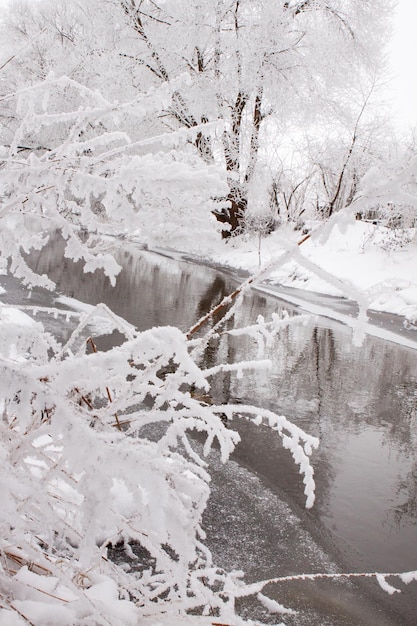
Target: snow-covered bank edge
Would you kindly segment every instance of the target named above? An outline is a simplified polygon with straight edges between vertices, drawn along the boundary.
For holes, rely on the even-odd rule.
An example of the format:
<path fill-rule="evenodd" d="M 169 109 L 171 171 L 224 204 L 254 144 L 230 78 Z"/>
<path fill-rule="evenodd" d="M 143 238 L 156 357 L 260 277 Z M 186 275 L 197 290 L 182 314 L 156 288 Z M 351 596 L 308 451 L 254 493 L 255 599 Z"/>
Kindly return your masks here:
<path fill-rule="evenodd" d="M 356 292 L 366 304 L 369 313 L 376 312 L 389 314 L 393 318 L 387 321 L 393 328 L 382 328 L 372 319 L 362 325 L 361 331 L 417 350 L 417 248 L 414 228 L 403 234 L 405 244 L 398 244 L 399 234 L 378 225 L 347 219 L 336 223 L 332 228 L 321 228 L 300 246 L 295 246 L 301 238 L 298 230 L 282 228 L 261 241 L 260 257 L 263 267 L 271 264 L 293 245 L 299 252 L 298 259 L 293 258 L 269 273 L 267 280 L 256 283 L 254 288 L 286 301 L 314 314 L 329 318 L 357 329 L 354 311 L 347 315 L 339 311 L 341 302 Z M 147 250 L 175 259 L 209 266 L 232 275 L 239 281 L 259 271 L 259 242 L 253 237 L 241 237 L 197 252 L 186 241 L 182 250 L 148 245 Z M 317 302 L 323 294 L 327 295 L 325 304 Z"/>
<path fill-rule="evenodd" d="M 289 303 L 301 308 L 311 314 L 330 319 L 348 326 L 354 331 L 358 331 L 358 323 L 356 317 L 342 313 L 332 308 L 323 306 L 310 301 L 302 297 L 302 292 L 300 292 L 300 298 L 285 292 L 278 292 L 267 286 L 259 285 L 255 288 L 262 292 L 284 300 Z M 402 346 L 410 349 L 417 350 L 417 331 L 415 334 L 415 340 L 411 337 L 400 334 L 401 327 L 397 328 L 397 332 L 377 325 L 373 320 L 362 323 L 361 332 Z M 389 322 L 393 322 L 392 318 Z"/>

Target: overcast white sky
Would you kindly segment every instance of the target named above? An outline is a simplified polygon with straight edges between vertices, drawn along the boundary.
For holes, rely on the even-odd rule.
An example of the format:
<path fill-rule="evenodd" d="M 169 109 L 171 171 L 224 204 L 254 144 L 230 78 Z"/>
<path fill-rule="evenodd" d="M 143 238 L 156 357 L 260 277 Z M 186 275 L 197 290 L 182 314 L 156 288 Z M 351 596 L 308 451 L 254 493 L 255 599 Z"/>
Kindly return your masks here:
<path fill-rule="evenodd" d="M 396 110 L 401 125 L 417 125 L 417 0 L 399 0 L 395 24 L 396 31 L 391 49 L 391 58 L 392 70 L 395 77 L 393 81 L 393 104 Z"/>

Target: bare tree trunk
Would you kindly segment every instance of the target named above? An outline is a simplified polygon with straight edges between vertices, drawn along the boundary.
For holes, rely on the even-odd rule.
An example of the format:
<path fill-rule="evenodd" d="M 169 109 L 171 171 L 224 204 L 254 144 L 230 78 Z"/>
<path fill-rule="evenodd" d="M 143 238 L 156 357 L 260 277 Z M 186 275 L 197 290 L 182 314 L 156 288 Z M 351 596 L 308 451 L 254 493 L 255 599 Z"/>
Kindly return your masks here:
<path fill-rule="evenodd" d="M 249 162 L 245 178 L 246 183 L 249 183 L 254 173 L 258 157 L 259 147 L 259 137 L 261 124 L 263 117 L 261 111 L 263 91 L 262 86 L 259 86 L 255 98 L 252 125 L 252 130 L 250 146 Z"/>
<path fill-rule="evenodd" d="M 120 0 L 121 5 L 125 13 L 131 21 L 132 27 L 142 40 L 150 52 L 153 63 L 144 64 L 146 67 L 163 82 L 169 82 L 170 78 L 169 73 L 155 47 L 150 40 L 146 32 L 141 15 L 140 6 L 136 0 Z M 196 120 L 189 108 L 183 96 L 179 91 L 175 91 L 172 96 L 173 103 L 170 112 L 175 119 L 183 126 L 187 128 L 192 128 L 208 122 L 207 117 L 203 116 L 200 121 Z M 213 156 L 210 138 L 206 136 L 203 132 L 198 132 L 195 141 L 195 145 L 201 156 L 206 162 L 212 162 Z M 200 49 L 196 47 L 197 63 L 197 68 L 199 72 L 204 72 L 204 60 Z"/>
<path fill-rule="evenodd" d="M 373 86 L 362 106 L 354 127 L 351 143 L 337 181 L 336 188 L 327 208 L 327 217 L 330 217 L 333 213 L 335 209 L 336 203 L 338 200 L 342 190 L 342 184 L 344 180 L 348 165 L 351 159 L 358 137 L 359 124 L 373 90 Z"/>

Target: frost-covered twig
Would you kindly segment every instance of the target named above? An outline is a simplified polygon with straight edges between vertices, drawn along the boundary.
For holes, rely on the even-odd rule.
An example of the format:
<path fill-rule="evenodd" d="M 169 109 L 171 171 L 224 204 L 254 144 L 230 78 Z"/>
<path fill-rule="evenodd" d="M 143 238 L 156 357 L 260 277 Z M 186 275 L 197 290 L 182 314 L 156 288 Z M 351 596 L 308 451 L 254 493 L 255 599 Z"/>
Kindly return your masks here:
<path fill-rule="evenodd" d="M 242 328 L 238 328 L 226 331 L 227 335 L 238 337 L 246 336 L 255 340 L 258 346 L 258 358 L 262 358 L 266 347 L 271 347 L 279 334 L 282 330 L 292 325 L 305 324 L 309 322 L 314 321 L 314 317 L 310 315 L 295 315 L 291 318 L 286 310 L 282 314 L 272 313 L 271 317 L 271 321 L 267 322 L 263 316 L 259 315 L 255 323 Z"/>
<path fill-rule="evenodd" d="M 296 464 L 299 465 L 299 471 L 304 476 L 303 481 L 305 485 L 304 493 L 307 497 L 306 504 L 306 508 L 312 508 L 315 498 L 315 490 L 314 471 L 310 461 L 310 457 L 314 449 L 318 448 L 319 442 L 318 438 L 307 434 L 300 428 L 291 422 L 284 416 L 277 415 L 271 411 L 247 405 L 236 405 L 228 404 L 221 407 L 222 412 L 230 419 L 235 415 L 251 420 L 257 425 L 264 424 L 279 434 L 282 439 L 284 448 L 289 450 Z M 219 411 L 220 407 L 214 410 Z"/>
<path fill-rule="evenodd" d="M 388 572 L 384 573 L 372 572 L 329 573 L 302 574 L 285 576 L 273 578 L 245 585 L 233 587 L 228 590 L 235 598 L 250 596 L 261 592 L 268 584 L 301 581 L 312 581 L 326 579 L 331 580 L 361 578 L 375 578 L 382 589 L 391 595 L 394 593 L 399 593 L 402 591 L 394 587 L 385 580 L 390 577 L 399 579 L 405 584 L 409 584 L 414 581 L 417 581 L 417 571 L 410 571 L 408 572 Z"/>

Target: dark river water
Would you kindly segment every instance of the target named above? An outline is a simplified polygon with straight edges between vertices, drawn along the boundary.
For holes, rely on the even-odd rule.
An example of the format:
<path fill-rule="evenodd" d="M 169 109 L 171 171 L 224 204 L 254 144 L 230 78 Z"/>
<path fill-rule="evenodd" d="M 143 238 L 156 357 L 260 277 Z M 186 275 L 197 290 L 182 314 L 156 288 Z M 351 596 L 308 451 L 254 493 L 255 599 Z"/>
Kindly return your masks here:
<path fill-rule="evenodd" d="M 288 326 L 263 356 L 272 360 L 271 372 L 254 371 L 240 379 L 230 372 L 216 381 L 211 392 L 215 402 L 251 403 L 285 415 L 309 433 L 320 437 L 320 448 L 312 455 L 317 486 L 315 507 L 307 511 L 304 507 L 303 484 L 291 459 L 272 432 L 240 419 L 232 423 L 243 439 L 226 467 L 212 453 L 212 495 L 204 522 L 215 561 L 226 568 L 244 569 L 248 581 L 292 574 L 326 571 L 403 572 L 417 569 L 417 351 L 367 335 L 361 347 L 353 346 L 349 327 L 318 317 Z M 36 269 L 47 273 L 57 284 L 60 292 L 87 303 L 103 302 L 140 329 L 169 324 L 188 330 L 196 320 L 236 287 L 236 280 L 226 273 L 194 264 L 174 260 L 127 246 L 117 251 L 117 258 L 124 268 L 114 289 L 103 275 L 83 274 L 79 266 L 63 258 L 59 243 L 33 262 Z M 410 626 L 417 624 L 417 583 L 397 584 L 403 592 L 388 596 L 375 581 L 358 580 L 353 582 L 308 582 L 270 585 L 265 592 L 283 603 L 299 610 L 298 616 L 282 616 L 285 625 Z M 243 300 L 231 323 L 238 327 L 255 321 L 260 314 L 267 318 L 273 313 L 286 308 L 292 316 L 300 312 L 276 297 L 253 292 Z M 239 358 L 256 358 L 256 350 L 250 340 L 224 336 L 205 351 L 206 366 Z M 9 292 L 1 297 L 2 301 L 18 300 L 26 296 L 4 277 L 0 281 Z M 32 303 L 48 303 L 56 296 L 38 290 L 32 293 Z M 255 607 L 242 607 L 255 620 Z"/>

